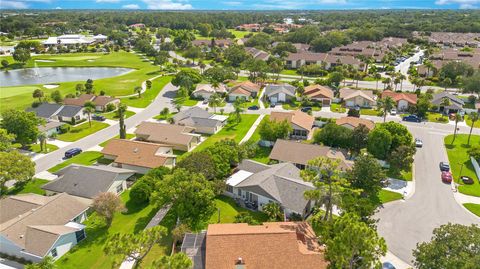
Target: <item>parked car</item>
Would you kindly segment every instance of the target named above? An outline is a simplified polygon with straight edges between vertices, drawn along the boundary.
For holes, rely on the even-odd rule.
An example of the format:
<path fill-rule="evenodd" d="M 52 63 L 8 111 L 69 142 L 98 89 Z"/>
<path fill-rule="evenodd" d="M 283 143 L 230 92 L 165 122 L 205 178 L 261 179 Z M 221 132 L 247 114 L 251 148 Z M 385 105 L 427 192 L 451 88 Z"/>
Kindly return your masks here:
<path fill-rule="evenodd" d="M 98 121 L 105 121 L 106 119 L 105 117 L 101 115 L 96 114 L 92 116 L 92 119 Z"/>
<path fill-rule="evenodd" d="M 460 178 L 464 184 L 470 185 L 474 183 L 474 181 L 471 177 L 465 176 L 461 176 Z"/>
<path fill-rule="evenodd" d="M 416 115 L 411 114 L 411 115 L 404 116 L 402 120 L 404 121 L 411 122 L 421 122 L 421 119 Z"/>
<path fill-rule="evenodd" d="M 441 171 L 450 171 L 450 167 L 448 162 L 440 162 L 439 166 Z"/>
<path fill-rule="evenodd" d="M 79 148 L 74 148 L 67 150 L 65 153 L 65 158 L 70 158 L 81 153 L 83 151 Z"/>
<path fill-rule="evenodd" d="M 422 140 L 421 140 L 417 138 L 415 140 L 415 146 L 419 148 L 423 147 L 423 143 Z"/>
<path fill-rule="evenodd" d="M 248 110 L 259 110 L 259 106 L 255 105 L 248 107 Z"/>
<path fill-rule="evenodd" d="M 389 262 L 385 262 L 383 263 L 382 264 L 382 269 L 396 269 L 396 267 L 392 264 Z"/>
<path fill-rule="evenodd" d="M 441 178 L 444 183 L 451 183 L 453 178 L 452 177 L 452 176 L 451 172 L 447 171 L 443 171 L 441 175 Z"/>
<path fill-rule="evenodd" d="M 277 105 L 275 103 L 271 103 L 270 106 L 272 108 L 273 108 Z"/>
<path fill-rule="evenodd" d="M 390 115 L 396 115 L 397 113 L 396 109 L 392 109 L 390 112 Z"/>
<path fill-rule="evenodd" d="M 302 112 L 306 113 L 313 110 L 312 109 L 311 107 L 302 107 L 301 110 Z"/>

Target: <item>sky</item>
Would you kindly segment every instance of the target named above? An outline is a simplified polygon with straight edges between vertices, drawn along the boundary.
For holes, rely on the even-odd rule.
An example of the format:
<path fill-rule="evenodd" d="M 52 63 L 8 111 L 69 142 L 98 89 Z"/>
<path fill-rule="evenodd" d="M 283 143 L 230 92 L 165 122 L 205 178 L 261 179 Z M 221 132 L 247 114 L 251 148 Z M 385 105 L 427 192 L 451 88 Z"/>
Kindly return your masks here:
<path fill-rule="evenodd" d="M 294 10 L 298 9 L 309 10 L 364 9 L 476 9 L 480 8 L 480 0 L 0 0 L 0 9 L 114 9 L 137 10 Z"/>

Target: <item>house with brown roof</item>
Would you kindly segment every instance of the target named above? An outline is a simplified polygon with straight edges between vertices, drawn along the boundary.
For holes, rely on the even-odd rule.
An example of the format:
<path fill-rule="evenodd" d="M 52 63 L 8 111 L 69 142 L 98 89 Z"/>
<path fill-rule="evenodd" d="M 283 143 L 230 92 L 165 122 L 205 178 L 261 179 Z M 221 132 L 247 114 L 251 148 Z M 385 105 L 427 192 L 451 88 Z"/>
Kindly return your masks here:
<path fill-rule="evenodd" d="M 384 90 L 381 95 L 382 99 L 387 98 L 385 97 L 390 97 L 395 101 L 397 108 L 398 111 L 405 111 L 410 107 L 408 106 L 412 106 L 416 105 L 417 101 L 417 95 L 412 93 L 395 92 L 388 90 Z"/>
<path fill-rule="evenodd" d="M 149 122 L 143 121 L 137 128 L 134 133 L 135 133 L 137 140 L 144 141 L 166 145 L 172 146 L 174 150 L 186 151 L 187 152 L 191 150 L 200 143 L 200 135 L 194 133 L 195 129 L 191 127 L 171 124 Z"/>
<path fill-rule="evenodd" d="M 65 193 L 61 193 L 54 196 L 44 196 L 36 194 L 24 194 L 6 197 L 0 200 L 0 253 L 18 257 L 34 262 L 38 262 L 48 255 L 57 259 L 66 253 L 74 246 L 86 237 L 85 230 L 85 226 L 81 224 L 87 218 L 87 210 L 89 207 L 89 201 L 78 197 L 75 197 Z"/>
<path fill-rule="evenodd" d="M 343 88 L 339 90 L 340 94 L 340 97 L 345 104 L 346 107 L 355 107 L 370 108 L 376 105 L 376 98 L 372 91 L 370 90 L 358 90 L 347 88 Z"/>
<path fill-rule="evenodd" d="M 371 129 L 375 128 L 375 124 L 373 121 L 363 118 L 356 117 L 352 117 L 348 116 L 348 117 L 337 118 L 336 122 L 337 125 L 345 127 L 349 129 L 353 129 L 359 126 L 359 125 L 363 125 L 369 129 L 367 130 L 373 130 Z"/>
<path fill-rule="evenodd" d="M 269 59 L 270 55 L 269 53 L 262 50 L 258 49 L 254 47 L 245 47 L 246 52 L 250 54 L 253 58 L 258 59 L 263 61 L 267 61 Z"/>
<path fill-rule="evenodd" d="M 259 92 L 261 87 L 258 85 L 252 82 L 248 81 L 244 81 L 239 83 L 238 83 L 231 87 L 228 94 L 228 101 L 233 102 L 237 99 L 241 99 L 248 100 L 257 96 Z"/>
<path fill-rule="evenodd" d="M 278 121 L 280 122 L 285 120 L 290 124 L 293 130 L 290 134 L 290 138 L 295 139 L 310 139 L 313 134 L 313 127 L 315 119 L 314 117 L 303 112 L 299 110 L 294 111 L 284 112 L 273 111 L 270 115 L 270 121 Z"/>
<path fill-rule="evenodd" d="M 304 88 L 304 95 L 308 97 L 310 99 L 314 101 L 320 102 L 323 105 L 329 106 L 331 104 L 332 100 L 334 97 L 334 93 L 330 87 L 317 84 L 313 85 L 310 85 Z"/>
<path fill-rule="evenodd" d="M 311 226 L 306 222 L 267 222 L 260 225 L 250 225 L 246 223 L 224 224 L 210 224 L 207 230 L 198 234 L 186 234 L 182 244 L 181 251 L 186 253 L 194 262 L 194 269 L 255 269 L 276 268 L 289 269 L 293 268 L 310 269 L 325 269 L 329 266 L 324 255 L 325 249 L 320 244 Z"/>
<path fill-rule="evenodd" d="M 200 98 L 204 100 L 208 100 L 214 93 L 218 94 L 222 96 L 227 93 L 227 89 L 225 85 L 224 84 L 220 84 L 216 87 L 211 84 L 197 84 L 197 85 L 195 89 L 192 93 L 193 97 Z"/>
<path fill-rule="evenodd" d="M 94 103 L 96 112 L 97 111 L 101 111 L 103 112 L 107 110 L 107 105 L 111 104 L 115 105 L 116 108 L 120 102 L 120 99 L 111 97 L 109 96 L 99 96 L 92 94 L 82 94 L 77 97 L 73 98 L 65 98 L 63 101 L 64 105 L 68 105 L 77 106 L 83 107 L 84 106 L 86 102 L 90 101 Z"/>
<path fill-rule="evenodd" d="M 193 46 L 209 46 L 207 47 L 217 46 L 222 48 L 226 48 L 230 46 L 235 43 L 230 39 L 196 39 L 198 40 L 193 40 L 192 43 Z"/>
<path fill-rule="evenodd" d="M 336 66 L 341 65 L 351 65 L 357 69 L 361 71 L 364 66 L 362 62 L 352 56 L 346 55 L 339 55 L 323 53 L 317 53 L 311 52 L 301 51 L 296 53 L 289 53 L 286 59 L 286 67 L 290 69 L 295 69 L 299 68 L 304 65 L 312 65 L 310 64 L 323 65 L 326 69 L 330 69 Z"/>
<path fill-rule="evenodd" d="M 347 170 L 351 168 L 353 163 L 346 159 L 347 153 L 341 150 L 319 145 L 302 143 L 300 142 L 288 140 L 278 139 L 275 144 L 270 154 L 269 159 L 275 161 L 282 163 L 284 162 L 288 162 L 293 164 L 300 169 L 305 169 L 307 166 L 309 161 L 322 156 L 333 159 L 337 159 L 340 160 L 340 168 L 343 170 Z"/>
<path fill-rule="evenodd" d="M 116 167 L 123 168 L 135 171 L 143 175 L 153 168 L 156 168 L 162 166 L 172 168 L 175 166 L 176 159 L 176 155 L 173 154 L 173 147 L 169 145 L 151 143 L 118 139 L 113 139 L 100 151 L 103 153 L 105 158 L 113 161 L 112 165 Z"/>

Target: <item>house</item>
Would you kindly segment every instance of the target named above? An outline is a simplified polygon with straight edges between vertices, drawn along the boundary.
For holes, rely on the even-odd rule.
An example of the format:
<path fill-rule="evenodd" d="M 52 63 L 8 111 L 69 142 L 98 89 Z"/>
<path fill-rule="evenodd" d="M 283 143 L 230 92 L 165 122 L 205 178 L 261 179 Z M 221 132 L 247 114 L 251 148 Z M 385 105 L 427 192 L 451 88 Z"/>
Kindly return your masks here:
<path fill-rule="evenodd" d="M 302 66 L 315 64 L 324 66 L 327 70 L 339 65 L 349 65 L 353 66 L 356 70 L 362 70 L 364 66 L 362 62 L 352 56 L 345 56 L 332 54 L 322 53 L 318 53 L 303 51 L 293 53 L 289 53 L 286 59 L 286 67 L 290 69 L 296 69 Z"/>
<path fill-rule="evenodd" d="M 104 35 L 100 34 L 93 36 L 93 40 L 94 39 L 96 43 L 102 43 L 106 41 L 107 41 L 107 39 L 108 37 Z"/>
<path fill-rule="evenodd" d="M 135 171 L 109 166 L 87 166 L 75 164 L 72 164 L 54 173 L 58 178 L 45 184 L 41 188 L 45 190 L 48 196 L 54 195 L 60 193 L 67 193 L 71 195 L 89 199 L 95 198 L 99 193 L 106 192 L 111 192 L 119 195 L 125 190 L 127 189 L 127 179 L 131 178 L 135 173 Z"/>
<path fill-rule="evenodd" d="M 64 193 L 52 196 L 44 196 L 36 194 L 24 194 L 6 197 L 0 200 L 0 252 L 9 255 L 18 257 L 34 262 L 38 262 L 47 256 L 51 256 L 55 259 L 57 259 L 66 253 L 79 242 L 83 240 L 86 236 L 85 231 L 85 226 L 81 224 L 87 218 L 87 210 L 90 204 L 87 200 Z"/>
<path fill-rule="evenodd" d="M 138 140 L 161 144 L 172 146 L 174 150 L 186 151 L 187 152 L 193 149 L 197 145 L 201 142 L 201 136 L 194 133 L 195 128 L 185 126 L 160 123 L 148 122 L 144 121 L 139 125 L 135 131 L 135 134 Z"/>
<path fill-rule="evenodd" d="M 210 84 L 197 84 L 196 88 L 195 89 L 192 93 L 193 96 L 197 98 L 202 98 L 200 99 L 208 100 L 212 94 L 213 95 L 215 93 L 220 94 L 218 95 L 222 96 L 227 93 L 227 90 L 225 85 L 224 84 L 220 84 L 216 87 Z"/>
<path fill-rule="evenodd" d="M 56 104 L 52 103 L 42 103 L 36 107 L 27 109 L 27 111 L 34 112 L 37 117 L 43 118 L 47 120 L 56 120 L 66 122 L 77 122 L 87 118 L 85 113 L 83 107 L 77 106 Z"/>
<path fill-rule="evenodd" d="M 232 102 L 239 98 L 241 99 L 248 100 L 251 98 L 255 98 L 258 94 L 260 90 L 260 86 L 252 82 L 248 81 L 243 81 L 231 87 L 229 91 L 228 98 L 229 101 Z"/>
<path fill-rule="evenodd" d="M 376 105 L 375 96 L 371 90 L 358 90 L 347 88 L 343 88 L 339 90 L 340 94 L 340 98 L 344 101 L 346 107 L 357 107 L 368 108 L 372 107 Z"/>
<path fill-rule="evenodd" d="M 333 159 L 340 159 L 340 168 L 345 171 L 351 169 L 353 163 L 346 158 L 347 154 L 343 150 L 334 149 L 329 147 L 312 144 L 308 144 L 289 140 L 277 139 L 268 159 L 282 163 L 288 162 L 293 164 L 300 169 L 305 169 L 307 166 L 309 161 L 321 156 L 327 157 Z"/>
<path fill-rule="evenodd" d="M 465 105 L 465 102 L 456 96 L 445 91 L 442 92 L 437 94 L 433 96 L 433 99 L 431 100 L 431 104 L 436 106 L 439 112 L 440 111 L 448 114 L 449 113 L 458 112 L 462 110 L 464 105 Z M 446 98 L 449 102 L 449 106 L 443 106 L 443 103 Z"/>
<path fill-rule="evenodd" d="M 89 45 L 95 42 L 95 39 L 91 37 L 87 37 L 83 35 L 77 34 L 66 34 L 68 35 L 63 35 L 56 37 L 48 37 L 48 39 L 44 41 L 42 41 L 42 44 L 47 47 L 49 46 L 66 45 Z"/>
<path fill-rule="evenodd" d="M 146 27 L 145 24 L 141 23 L 135 23 L 137 24 L 132 24 L 127 27 L 131 28 L 144 28 Z"/>
<path fill-rule="evenodd" d="M 51 103 L 50 103 L 45 102 L 40 104 L 36 107 L 28 108 L 27 111 L 35 113 L 37 117 L 42 118 L 47 120 L 54 119 L 56 114 L 61 110 L 62 106 L 61 104 Z"/>
<path fill-rule="evenodd" d="M 271 202 L 278 203 L 282 208 L 287 217 L 294 213 L 304 217 L 311 213 L 313 201 L 307 200 L 304 196 L 305 191 L 314 189 L 312 183 L 304 181 L 300 176 L 300 170 L 293 164 L 288 162 L 271 165 L 267 165 L 250 160 L 243 160 L 238 167 L 238 171 L 231 176 L 226 181 L 226 189 L 225 194 L 235 199 L 240 199 L 253 204 L 255 209 L 262 210 L 263 206 Z"/>
<path fill-rule="evenodd" d="M 334 93 L 330 87 L 316 84 L 314 85 L 310 85 L 304 88 L 304 96 L 308 97 L 310 100 L 315 101 L 328 106 L 331 104 L 332 100 L 334 97 Z"/>
<path fill-rule="evenodd" d="M 199 107 L 195 106 L 188 109 L 175 114 L 172 118 L 175 124 L 195 128 L 195 132 L 205 134 L 214 134 L 224 127 L 227 122 L 228 116 L 212 114 L 205 110 Z"/>
<path fill-rule="evenodd" d="M 286 120 L 291 126 L 293 130 L 290 134 L 290 138 L 295 139 L 310 139 L 313 134 L 313 127 L 315 119 L 314 117 L 303 112 L 299 110 L 294 111 L 286 112 L 271 112 L 270 117 L 270 121 L 282 121 Z"/>
<path fill-rule="evenodd" d="M 417 101 L 417 95 L 412 93 L 406 93 L 400 92 L 400 93 L 389 91 L 391 90 L 386 90 L 384 91 L 383 91 L 381 96 L 382 98 L 383 99 L 387 97 L 391 97 L 395 102 L 398 110 L 401 111 L 405 111 L 410 107 L 408 106 L 412 106 L 416 105 Z"/>
<path fill-rule="evenodd" d="M 116 108 L 119 104 L 121 99 L 111 97 L 109 96 L 97 96 L 93 94 L 81 94 L 80 96 L 73 98 L 65 98 L 62 102 L 66 105 L 70 105 L 83 107 L 84 106 L 86 102 L 90 101 L 91 102 L 95 105 L 95 110 L 103 112 L 107 110 L 107 106 L 112 103 Z"/>
<path fill-rule="evenodd" d="M 193 40 L 192 43 L 193 46 L 209 46 L 207 47 L 217 46 L 222 48 L 226 48 L 230 46 L 235 43 L 232 40 L 228 39 L 196 39 L 198 40 Z"/>
<path fill-rule="evenodd" d="M 38 131 L 41 133 L 45 134 L 45 136 L 49 137 L 55 134 L 59 134 L 60 132 L 60 127 L 63 125 L 65 125 L 65 123 L 63 123 L 55 121 L 49 121 L 44 124 L 39 124 L 38 127 Z"/>
<path fill-rule="evenodd" d="M 267 61 L 269 59 L 270 55 L 269 53 L 262 50 L 256 49 L 258 48 L 250 47 L 245 47 L 246 52 L 250 54 L 253 58 L 258 59 L 263 61 Z"/>
<path fill-rule="evenodd" d="M 170 168 L 175 167 L 176 157 L 173 153 L 173 147 L 167 145 L 143 142 L 118 139 L 113 139 L 102 149 L 101 153 L 103 153 L 105 158 L 113 161 L 112 166 L 132 170 L 138 173 L 143 174 L 147 173 L 150 169 L 162 166 Z"/>
<path fill-rule="evenodd" d="M 265 87 L 265 97 L 272 103 L 280 103 L 289 102 L 293 100 L 296 100 L 296 87 L 286 83 L 282 84 L 270 84 Z"/>
<path fill-rule="evenodd" d="M 181 249 L 185 253 L 193 260 L 193 269 L 252 269 L 279 268 L 326 269 L 328 264 L 324 256 L 325 249 L 320 244 L 311 226 L 306 222 L 267 222 L 260 225 L 250 225 L 246 223 L 210 224 L 206 230 L 197 234 L 187 233 L 184 238 Z"/>
<path fill-rule="evenodd" d="M 336 120 L 337 125 L 345 127 L 349 129 L 353 129 L 359 126 L 359 125 L 363 125 L 369 129 L 367 130 L 373 130 L 371 129 L 375 128 L 375 124 L 373 121 L 363 118 L 356 117 L 352 117 L 348 116 L 349 117 L 343 117 Z"/>

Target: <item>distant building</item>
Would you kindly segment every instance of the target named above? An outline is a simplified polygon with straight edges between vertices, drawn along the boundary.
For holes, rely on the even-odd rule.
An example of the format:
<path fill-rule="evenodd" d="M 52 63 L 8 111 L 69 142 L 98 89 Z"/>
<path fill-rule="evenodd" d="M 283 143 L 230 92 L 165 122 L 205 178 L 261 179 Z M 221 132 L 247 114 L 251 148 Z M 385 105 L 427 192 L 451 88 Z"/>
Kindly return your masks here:
<path fill-rule="evenodd" d="M 81 120 L 86 119 L 86 114 L 82 106 L 65 105 L 50 103 L 42 103 L 36 107 L 27 109 L 27 111 L 35 113 L 37 117 L 43 118 L 47 120 L 55 120 L 65 122 L 77 122 Z"/>
<path fill-rule="evenodd" d="M 70 45 L 88 45 L 92 44 L 96 42 L 102 42 L 106 41 L 107 37 L 102 35 L 92 36 L 88 37 L 83 35 L 77 34 L 69 34 L 67 35 L 63 35 L 56 37 L 50 37 L 46 40 L 41 42 L 45 46 Z"/>

